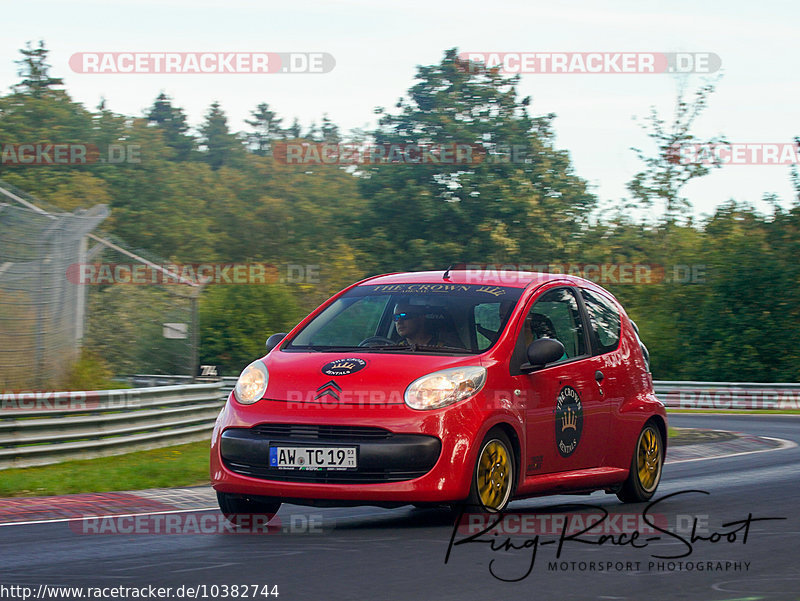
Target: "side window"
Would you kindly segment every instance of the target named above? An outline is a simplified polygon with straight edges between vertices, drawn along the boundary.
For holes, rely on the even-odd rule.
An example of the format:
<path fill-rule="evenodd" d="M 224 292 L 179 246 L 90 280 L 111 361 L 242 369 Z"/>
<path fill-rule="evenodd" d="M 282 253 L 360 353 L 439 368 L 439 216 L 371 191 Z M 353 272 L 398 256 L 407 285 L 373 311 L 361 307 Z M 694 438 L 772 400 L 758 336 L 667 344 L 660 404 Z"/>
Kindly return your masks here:
<path fill-rule="evenodd" d="M 621 329 L 621 322 L 619 312 L 612 302 L 601 295 L 582 289 L 581 291 L 598 344 L 600 353 L 605 353 L 615 350 L 619 344 Z"/>
<path fill-rule="evenodd" d="M 576 297 L 569 288 L 560 288 L 546 292 L 533 306 L 527 316 L 523 328 L 523 333 L 526 348 L 534 339 L 547 337 L 559 340 L 565 346 L 565 355 L 562 360 L 574 358 L 586 354 L 585 335 Z"/>

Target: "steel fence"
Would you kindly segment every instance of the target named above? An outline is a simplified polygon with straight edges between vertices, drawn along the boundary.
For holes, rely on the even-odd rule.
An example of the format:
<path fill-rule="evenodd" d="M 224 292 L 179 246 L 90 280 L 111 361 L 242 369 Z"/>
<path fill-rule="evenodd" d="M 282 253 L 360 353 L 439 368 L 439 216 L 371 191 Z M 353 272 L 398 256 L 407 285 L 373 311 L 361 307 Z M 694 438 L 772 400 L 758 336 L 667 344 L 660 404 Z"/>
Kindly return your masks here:
<path fill-rule="evenodd" d="M 655 394 L 668 408 L 700 410 L 784 410 L 800 409 L 800 383 L 752 383 L 673 381 L 654 381 Z"/>
<path fill-rule="evenodd" d="M 40 388 L 63 379 L 66 371 L 75 359 L 83 336 L 87 288 L 71 285 L 64 276 L 70 265 L 82 261 L 86 253 L 86 237 L 108 214 L 107 208 L 101 204 L 91 210 L 72 213 L 49 214 L 7 204 L 0 204 L 0 390 L 32 385 Z M 0 187 L 2 193 L 17 198 L 14 194 Z"/>
<path fill-rule="evenodd" d="M 684 381 L 663 381 L 655 380 L 654 389 L 657 396 L 668 408 L 677 409 L 729 410 L 785 410 L 800 409 L 800 383 L 751 383 Z M 130 376 L 125 380 L 135 386 L 153 386 L 170 384 L 174 385 L 191 381 L 188 376 L 166 376 L 154 374 Z M 223 377 L 221 390 L 222 398 L 226 399 L 235 385 L 237 377 Z"/>
<path fill-rule="evenodd" d="M 150 266 L 163 271 L 164 260 L 145 251 L 128 249 L 127 244 L 106 233 L 101 236 L 92 233 L 109 214 L 107 206 L 99 205 L 87 211 L 63 212 L 0 180 L 0 392 L 32 388 L 54 390 L 72 386 L 70 375 L 81 371 L 75 365 L 81 356 L 100 365 L 100 369 L 112 375 L 142 371 L 153 373 L 195 375 L 199 337 L 197 319 L 197 300 L 201 287 L 177 275 L 166 282 L 136 285 L 132 282 L 112 275 L 112 269 L 122 270 Z M 84 277 L 85 273 L 103 274 L 96 277 Z"/>
<path fill-rule="evenodd" d="M 222 406 L 222 381 L 213 383 L 165 386 L 131 389 L 49 393 L 7 393 L 2 396 L 2 410 L 0 414 L 0 469 L 41 465 L 75 459 L 92 458 L 209 439 L 214 422 Z"/>
<path fill-rule="evenodd" d="M 147 387 L 115 390 L 48 393 L 34 392 L 6 393 L 0 396 L 0 469 L 41 465 L 75 459 L 97 457 L 208 439 L 216 417 L 235 384 L 237 377 L 226 377 L 217 382 L 193 384 L 188 376 L 144 375 L 129 376 L 131 384 Z M 731 383 L 726 382 L 654 381 L 655 393 L 668 408 L 703 410 L 783 410 L 800 409 L 800 384 Z"/>

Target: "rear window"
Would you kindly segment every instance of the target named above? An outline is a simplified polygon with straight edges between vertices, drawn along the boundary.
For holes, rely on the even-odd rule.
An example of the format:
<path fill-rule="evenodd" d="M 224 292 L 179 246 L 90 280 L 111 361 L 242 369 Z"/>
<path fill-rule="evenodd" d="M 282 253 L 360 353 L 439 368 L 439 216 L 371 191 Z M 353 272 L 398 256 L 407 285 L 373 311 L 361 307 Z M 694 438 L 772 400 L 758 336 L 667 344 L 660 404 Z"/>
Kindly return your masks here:
<path fill-rule="evenodd" d="M 600 353 L 610 352 L 616 349 L 620 341 L 621 321 L 619 313 L 613 302 L 598 294 L 582 289 L 581 291 Z"/>

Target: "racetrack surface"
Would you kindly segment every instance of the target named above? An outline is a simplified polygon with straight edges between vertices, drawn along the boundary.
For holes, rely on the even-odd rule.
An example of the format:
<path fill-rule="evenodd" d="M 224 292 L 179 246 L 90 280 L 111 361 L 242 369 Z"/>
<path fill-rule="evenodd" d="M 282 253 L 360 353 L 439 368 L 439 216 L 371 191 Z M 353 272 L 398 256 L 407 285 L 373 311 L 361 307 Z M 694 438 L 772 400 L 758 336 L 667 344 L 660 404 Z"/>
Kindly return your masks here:
<path fill-rule="evenodd" d="M 511 540 L 520 549 L 492 550 L 487 542 L 453 545 L 448 563 L 444 563 L 453 531 L 454 515 L 444 510 L 405 507 L 391 510 L 368 507 L 323 509 L 284 505 L 278 515 L 281 526 L 271 534 L 87 534 L 82 522 L 27 523 L 0 527 L 0 553 L 4 559 L 0 585 L 127 586 L 173 587 L 207 585 L 204 591 L 211 599 L 212 585 L 278 585 L 278 600 L 435 600 L 538 599 L 571 601 L 589 599 L 708 600 L 755 599 L 795 600 L 800 598 L 800 577 L 795 549 L 800 545 L 800 521 L 795 510 L 800 489 L 800 448 L 794 446 L 780 450 L 666 464 L 656 499 L 679 493 L 659 502 L 648 511 L 655 523 L 689 541 L 694 518 L 701 536 L 724 535 L 718 542 L 700 540 L 686 544 L 675 536 L 640 527 L 645 504 L 623 505 L 612 495 L 542 497 L 512 503 L 508 512 L 522 516 L 508 525 L 537 523 L 546 530 L 515 531 Z M 800 443 L 800 416 L 670 415 L 670 426 L 729 430 Z M 556 560 L 560 530 L 551 526 L 559 520 L 596 519 L 603 508 L 612 514 L 606 524 L 627 532 L 625 540 L 612 527 L 616 542 L 630 541 L 634 529 L 642 532 L 635 545 L 586 544 L 566 539 Z M 751 522 L 745 543 L 744 528 L 747 517 L 787 519 Z M 526 577 L 531 561 L 536 533 L 540 533 L 535 563 Z M 660 560 L 652 555 L 675 556 L 686 553 L 691 545 L 690 556 Z M 506 537 L 483 535 L 499 547 Z M 454 534 L 454 543 L 468 538 L 463 530 Z M 249 588 L 247 598 L 276 598 L 257 595 Z M 508 580 L 522 578 L 516 582 L 499 581 L 491 572 Z M 597 543 L 598 536 L 582 536 Z"/>

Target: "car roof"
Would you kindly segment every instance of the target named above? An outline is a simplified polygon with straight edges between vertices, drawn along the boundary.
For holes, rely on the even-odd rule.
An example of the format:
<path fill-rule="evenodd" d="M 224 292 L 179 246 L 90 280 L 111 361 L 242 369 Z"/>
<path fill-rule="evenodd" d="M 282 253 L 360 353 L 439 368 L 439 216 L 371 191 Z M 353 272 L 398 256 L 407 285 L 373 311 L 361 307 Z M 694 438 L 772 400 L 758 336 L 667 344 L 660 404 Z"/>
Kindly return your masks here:
<path fill-rule="evenodd" d="M 443 278 L 445 270 L 397 273 L 378 275 L 363 281 L 358 285 L 421 284 L 465 284 L 499 286 L 519 288 L 536 287 L 551 281 L 565 282 L 577 286 L 602 291 L 609 295 L 610 293 L 593 282 L 580 277 L 566 274 L 486 269 L 480 270 L 460 270 L 454 269 L 449 272 L 447 280 Z"/>

